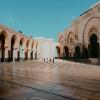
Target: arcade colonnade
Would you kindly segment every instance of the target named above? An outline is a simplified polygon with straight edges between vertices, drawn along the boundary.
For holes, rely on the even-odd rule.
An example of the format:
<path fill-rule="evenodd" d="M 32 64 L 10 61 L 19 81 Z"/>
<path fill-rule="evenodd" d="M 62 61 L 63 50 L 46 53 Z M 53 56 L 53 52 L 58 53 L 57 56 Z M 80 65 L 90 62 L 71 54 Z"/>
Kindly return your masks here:
<path fill-rule="evenodd" d="M 0 25 L 0 60 L 1 62 L 8 61 L 10 62 L 11 61 L 17 60 L 15 61 L 21 60 L 36 59 L 38 59 L 38 49 L 37 51 L 38 45 L 38 43 L 35 39 L 35 41 L 31 38 L 33 37 L 26 37 L 25 34 L 24 36 L 22 32 L 16 32 L 12 30 L 11 29 L 6 27 L 2 25 Z"/>
<path fill-rule="evenodd" d="M 69 59 L 72 58 L 72 59 L 75 58 L 100 58 L 100 2 L 97 3 L 89 8 L 88 10 L 81 14 L 78 18 L 73 21 L 70 27 L 64 30 L 64 32 L 60 32 L 58 36 L 59 44 L 57 47 L 58 57 L 59 58 Z"/>

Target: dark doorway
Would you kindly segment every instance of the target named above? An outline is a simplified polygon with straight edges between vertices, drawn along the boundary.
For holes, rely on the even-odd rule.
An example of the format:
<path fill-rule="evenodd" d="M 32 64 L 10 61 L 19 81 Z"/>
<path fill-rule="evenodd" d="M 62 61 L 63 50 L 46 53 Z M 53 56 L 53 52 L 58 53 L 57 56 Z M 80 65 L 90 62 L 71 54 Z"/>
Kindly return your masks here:
<path fill-rule="evenodd" d="M 56 48 L 57 52 L 57 56 L 59 57 L 56 58 L 60 59 L 60 51 L 61 53 L 60 48 L 58 45 Z"/>
<path fill-rule="evenodd" d="M 35 54 L 35 59 L 36 61 L 38 57 L 37 56 L 37 51 Z"/>
<path fill-rule="evenodd" d="M 20 58 L 20 51 L 18 51 L 18 59 L 17 59 L 19 62 Z"/>
<path fill-rule="evenodd" d="M 81 47 L 77 46 L 75 48 L 75 58 L 80 58 L 81 57 L 81 53 L 80 48 Z"/>
<path fill-rule="evenodd" d="M 90 57 L 93 58 L 97 58 L 99 53 L 99 44 L 97 42 L 97 37 L 94 33 L 90 38 L 90 46 L 88 47 L 90 47 L 89 51 L 90 49 L 89 53 L 90 51 Z"/>
<path fill-rule="evenodd" d="M 5 32 L 1 32 L 0 36 L 1 48 L 1 62 L 4 62 L 5 60 L 5 43 L 6 33 Z"/>
<path fill-rule="evenodd" d="M 65 46 L 64 49 L 64 57 L 65 59 L 69 58 L 69 50 L 67 46 Z"/>
<path fill-rule="evenodd" d="M 29 59 L 28 58 L 28 51 L 26 51 L 25 54 L 25 60 Z"/>
<path fill-rule="evenodd" d="M 27 40 L 26 46 L 26 50 L 25 59 L 28 60 L 28 51 L 29 53 L 28 49 L 29 45 L 29 40 Z"/>
<path fill-rule="evenodd" d="M 30 59 L 33 60 L 33 51 L 31 51 L 31 54 L 30 57 L 31 55 Z"/>
<path fill-rule="evenodd" d="M 33 50 L 34 42 L 33 42 L 31 47 L 30 58 L 32 61 L 33 59 Z"/>

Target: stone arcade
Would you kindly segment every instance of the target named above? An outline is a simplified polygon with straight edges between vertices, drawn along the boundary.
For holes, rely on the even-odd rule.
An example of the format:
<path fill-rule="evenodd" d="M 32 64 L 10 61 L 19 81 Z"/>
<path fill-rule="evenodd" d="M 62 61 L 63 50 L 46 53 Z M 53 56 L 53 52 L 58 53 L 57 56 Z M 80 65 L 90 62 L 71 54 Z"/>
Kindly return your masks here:
<path fill-rule="evenodd" d="M 38 60 L 43 60 L 44 58 L 43 52 L 45 52 L 44 48 L 40 48 L 43 47 L 41 46 L 48 42 L 49 49 L 48 52 L 47 58 L 51 59 L 53 56 L 53 52 L 50 52 L 55 48 L 52 46 L 54 43 L 54 41 L 49 39 L 45 39 L 45 38 L 40 41 L 40 39 L 36 39 L 34 38 L 33 40 L 32 36 L 30 37 L 25 36 L 21 31 L 17 32 L 14 31 L 9 28 L 6 27 L 2 25 L 0 25 L 0 62 L 7 62 L 5 61 L 10 62 L 15 61 L 30 60 L 28 59 L 33 60 L 33 59 Z"/>
<path fill-rule="evenodd" d="M 31 37 L 28 37 L 24 36 L 22 32 L 16 32 L 12 30 L 11 29 L 6 27 L 2 25 L 0 25 L 0 61 L 2 62 L 7 61 L 11 62 L 10 61 L 18 60 L 33 59 L 33 57 L 36 52 L 35 50 L 33 53 L 33 45 L 37 44 L 36 41 L 35 43 Z"/>

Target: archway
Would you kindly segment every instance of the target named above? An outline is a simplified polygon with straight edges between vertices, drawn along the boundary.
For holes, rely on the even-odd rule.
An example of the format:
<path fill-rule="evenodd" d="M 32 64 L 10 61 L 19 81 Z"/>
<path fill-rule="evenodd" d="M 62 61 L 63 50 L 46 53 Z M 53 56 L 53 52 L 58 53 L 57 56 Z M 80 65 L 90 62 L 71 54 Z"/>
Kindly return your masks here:
<path fill-rule="evenodd" d="M 64 52 L 64 59 L 70 58 L 69 57 L 69 50 L 67 46 L 66 46 L 62 49 L 64 49 L 63 54 Z"/>
<path fill-rule="evenodd" d="M 75 58 L 77 59 L 81 57 L 81 53 L 80 48 L 81 47 L 77 46 L 75 48 Z"/>
<path fill-rule="evenodd" d="M 21 38 L 20 41 L 20 45 L 18 53 L 18 58 L 19 60 L 24 59 L 24 38 Z"/>
<path fill-rule="evenodd" d="M 58 59 L 60 59 L 60 57 L 61 51 L 59 46 L 56 47 Z"/>
<path fill-rule="evenodd" d="M 97 58 L 99 53 L 99 45 L 97 41 L 97 35 L 96 34 L 92 34 L 90 38 L 90 46 L 89 51 L 91 59 L 92 58 Z"/>
<path fill-rule="evenodd" d="M 89 18 L 84 27 L 83 34 L 83 44 L 85 44 L 85 42 L 88 42 L 88 34 L 86 34 L 90 31 L 91 32 L 90 28 L 92 27 L 93 30 L 94 28 L 96 32 L 92 32 L 92 33 L 96 33 L 97 32 L 97 28 L 100 23 L 100 17 L 96 16 L 92 16 L 94 17 L 90 17 L 90 20 Z M 94 23 L 96 24 L 93 24 Z"/>
<path fill-rule="evenodd" d="M 16 35 L 13 35 L 11 39 L 11 61 L 15 60 L 14 59 L 14 52 L 15 48 L 14 47 L 16 39 Z"/>
<path fill-rule="evenodd" d="M 28 51 L 29 47 L 29 40 L 27 40 L 26 45 L 26 50 L 25 55 L 25 59 L 28 60 L 29 54 L 28 55 L 29 49 Z"/>
<path fill-rule="evenodd" d="M 30 59 L 33 60 L 33 49 L 34 43 L 33 41 L 31 48 L 31 54 L 30 57 L 31 55 Z"/>
<path fill-rule="evenodd" d="M 71 46 L 73 44 L 75 40 L 75 36 L 73 32 L 69 32 L 67 39 L 67 41 Z"/>
<path fill-rule="evenodd" d="M 4 62 L 5 60 L 5 45 L 6 33 L 5 31 L 2 31 L 0 35 L 0 45 L 1 49 L 0 47 L 1 55 L 1 62 Z"/>

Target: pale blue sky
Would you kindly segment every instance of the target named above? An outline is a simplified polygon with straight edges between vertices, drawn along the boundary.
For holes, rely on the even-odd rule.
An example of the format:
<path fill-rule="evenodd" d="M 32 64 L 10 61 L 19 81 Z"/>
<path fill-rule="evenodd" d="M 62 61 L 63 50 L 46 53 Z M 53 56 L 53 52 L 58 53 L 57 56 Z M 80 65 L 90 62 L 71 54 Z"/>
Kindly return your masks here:
<path fill-rule="evenodd" d="M 18 31 L 21 30 L 25 35 L 30 36 L 32 35 L 34 37 L 42 37 L 53 38 L 56 42 L 57 38 L 57 33 L 61 31 L 65 31 L 63 30 L 68 27 L 73 19 L 74 19 L 78 16 L 83 12 L 88 9 L 91 5 L 95 4 L 95 3 L 100 0 L 0 0 L 0 24 L 6 25 L 14 30 Z"/>

